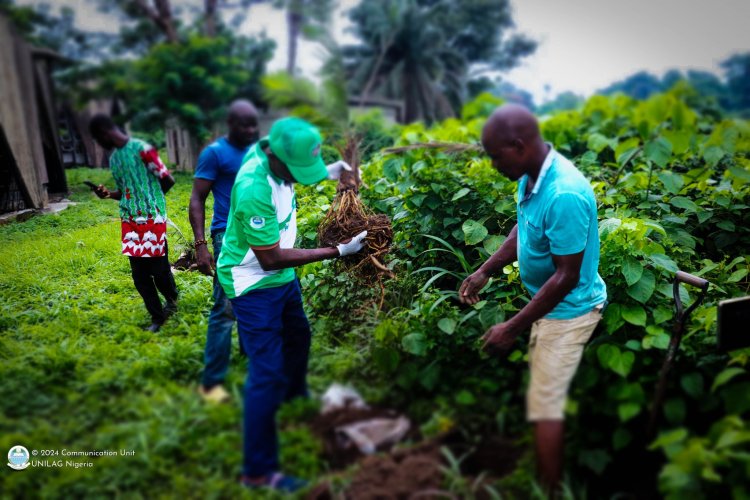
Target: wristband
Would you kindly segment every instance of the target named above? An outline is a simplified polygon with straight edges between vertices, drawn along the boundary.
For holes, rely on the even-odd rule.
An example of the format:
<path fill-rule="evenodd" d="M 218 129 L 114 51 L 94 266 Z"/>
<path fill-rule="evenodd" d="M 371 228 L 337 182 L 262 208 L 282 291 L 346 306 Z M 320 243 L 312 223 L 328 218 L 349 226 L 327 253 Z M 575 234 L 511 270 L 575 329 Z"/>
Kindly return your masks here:
<path fill-rule="evenodd" d="M 206 239 L 197 239 L 199 240 L 195 240 L 194 245 L 196 248 L 201 245 L 207 245 L 208 243 Z"/>

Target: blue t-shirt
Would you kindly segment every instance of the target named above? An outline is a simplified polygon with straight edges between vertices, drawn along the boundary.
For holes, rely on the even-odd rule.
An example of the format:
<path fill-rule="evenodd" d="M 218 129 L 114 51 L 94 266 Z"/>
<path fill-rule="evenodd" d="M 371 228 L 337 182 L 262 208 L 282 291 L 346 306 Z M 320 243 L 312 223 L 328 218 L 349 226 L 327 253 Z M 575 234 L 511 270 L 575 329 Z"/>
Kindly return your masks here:
<path fill-rule="evenodd" d="M 194 177 L 213 181 L 212 190 L 214 199 L 213 216 L 210 228 L 211 233 L 225 230 L 229 213 L 231 192 L 236 175 L 242 164 L 242 160 L 251 147 L 240 148 L 233 146 L 226 138 L 221 137 L 205 148 L 200 155 Z"/>
<path fill-rule="evenodd" d="M 590 183 L 572 163 L 551 147 L 531 193 L 525 195 L 528 176 L 523 176 L 518 183 L 518 229 L 517 252 L 521 280 L 533 297 L 554 273 L 556 269 L 551 255 L 568 255 L 584 252 L 578 285 L 545 317 L 551 319 L 571 319 L 590 312 L 595 306 L 604 302 L 607 297 L 605 284 L 598 273 L 600 249 L 596 202 Z"/>

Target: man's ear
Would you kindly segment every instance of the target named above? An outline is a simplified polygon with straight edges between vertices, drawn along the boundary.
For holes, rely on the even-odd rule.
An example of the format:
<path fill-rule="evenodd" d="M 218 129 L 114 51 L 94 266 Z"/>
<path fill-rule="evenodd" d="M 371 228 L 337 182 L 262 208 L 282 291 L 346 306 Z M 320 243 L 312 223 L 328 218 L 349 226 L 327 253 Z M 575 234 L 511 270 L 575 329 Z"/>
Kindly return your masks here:
<path fill-rule="evenodd" d="M 511 146 L 516 152 L 519 156 L 523 155 L 526 149 L 526 146 L 522 139 L 516 138 L 512 139 L 510 144 Z"/>

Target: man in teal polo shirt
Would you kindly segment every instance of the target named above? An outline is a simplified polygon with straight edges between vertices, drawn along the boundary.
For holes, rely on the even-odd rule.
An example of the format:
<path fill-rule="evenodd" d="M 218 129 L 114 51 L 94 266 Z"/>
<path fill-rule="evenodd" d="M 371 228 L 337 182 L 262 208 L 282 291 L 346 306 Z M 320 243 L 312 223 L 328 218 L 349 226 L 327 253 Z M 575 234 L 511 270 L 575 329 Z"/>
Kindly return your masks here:
<path fill-rule="evenodd" d="M 237 321 L 240 341 L 249 358 L 248 373 L 244 390 L 244 454 L 242 483 L 251 487 L 267 486 L 275 489 L 292 491 L 304 486 L 304 481 L 280 474 L 275 417 L 276 411 L 283 401 L 307 395 L 306 376 L 310 343 L 310 327 L 303 309 L 300 288 L 293 268 L 309 263 L 352 254 L 362 250 L 366 230 L 334 248 L 294 249 L 297 227 L 294 182 L 309 185 L 328 179 L 338 179 L 342 171 L 351 169 L 343 160 L 326 166 L 320 157 L 321 138 L 317 129 L 299 118 L 284 118 L 274 123 L 268 137 L 263 138 L 249 150 L 237 175 L 231 194 L 228 222 L 217 266 L 218 280 L 231 301 Z"/>
<path fill-rule="evenodd" d="M 601 318 L 601 310 L 606 300 L 606 287 L 598 272 L 600 254 L 596 202 L 589 182 L 572 163 L 543 141 L 535 117 L 522 106 L 506 105 L 497 109 L 486 123 L 482 133 L 483 147 L 499 173 L 518 183 L 517 222 L 500 249 L 461 284 L 458 298 L 469 305 L 479 302 L 478 294 L 490 277 L 517 260 L 522 282 L 533 298 L 521 311 L 508 321 L 495 325 L 485 333 L 483 348 L 490 351 L 508 351 L 519 334 L 530 327 L 529 358 L 531 374 L 527 398 L 527 419 L 534 424 L 538 470 L 544 486 L 550 491 L 558 486 L 562 475 L 564 424 L 563 412 L 569 386 L 580 362 L 584 347 Z"/>

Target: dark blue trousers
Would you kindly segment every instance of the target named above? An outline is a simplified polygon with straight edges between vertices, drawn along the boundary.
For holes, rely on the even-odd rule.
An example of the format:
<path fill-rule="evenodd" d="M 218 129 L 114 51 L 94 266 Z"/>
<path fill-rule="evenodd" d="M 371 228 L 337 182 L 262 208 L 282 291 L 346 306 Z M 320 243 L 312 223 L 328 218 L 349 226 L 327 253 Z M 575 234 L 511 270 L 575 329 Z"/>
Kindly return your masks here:
<path fill-rule="evenodd" d="M 214 303 L 209 316 L 204 358 L 205 367 L 203 373 L 201 382 L 204 387 L 209 388 L 224 382 L 230 361 L 231 345 L 231 334 L 235 319 L 231 304 L 217 278 L 214 276 L 213 297 Z M 214 253 L 214 258 L 218 260 L 222 246 L 224 231 L 212 233 Z"/>
<path fill-rule="evenodd" d="M 311 337 L 309 323 L 304 312 L 299 282 L 295 281 L 279 287 L 255 290 L 231 300 L 238 327 L 240 341 L 249 358 L 248 373 L 244 389 L 244 451 L 243 474 L 254 477 L 262 476 L 280 470 L 278 454 L 278 441 L 275 418 L 277 410 L 282 402 L 300 396 L 307 396 L 306 377 Z"/>

